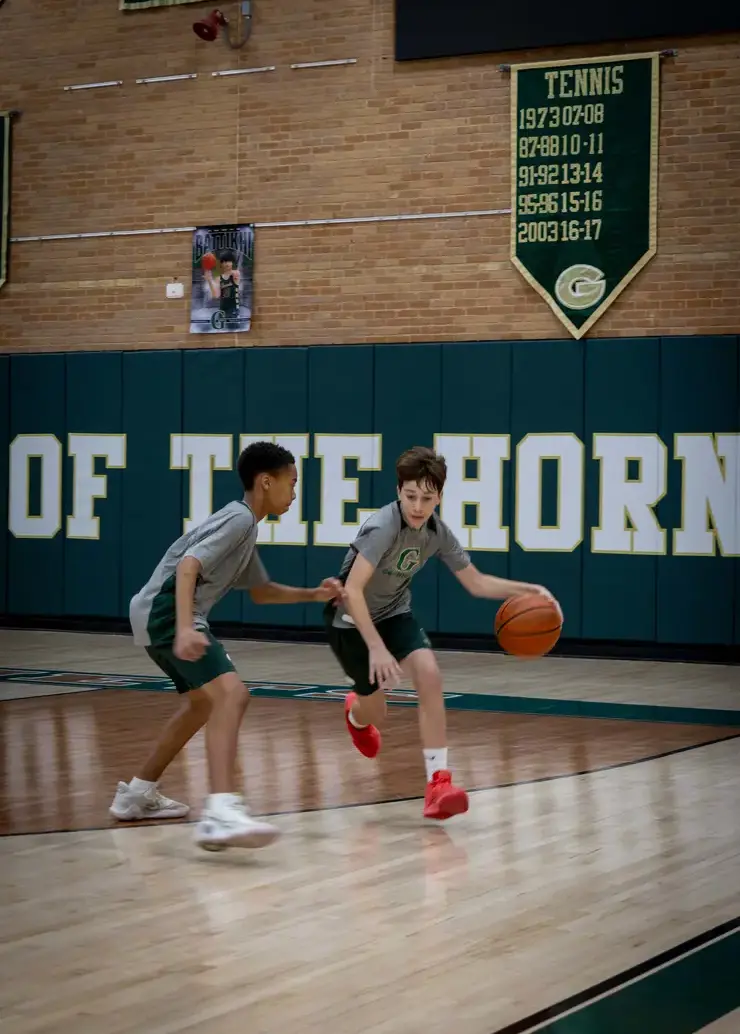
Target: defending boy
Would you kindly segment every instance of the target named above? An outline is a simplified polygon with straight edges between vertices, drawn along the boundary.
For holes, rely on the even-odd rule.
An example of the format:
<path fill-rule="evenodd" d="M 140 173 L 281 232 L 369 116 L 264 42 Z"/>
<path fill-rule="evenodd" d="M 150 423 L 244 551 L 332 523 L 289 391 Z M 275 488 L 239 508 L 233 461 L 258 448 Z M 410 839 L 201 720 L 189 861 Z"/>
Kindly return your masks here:
<path fill-rule="evenodd" d="M 293 454 L 270 441 L 250 444 L 239 456 L 238 471 L 244 491 L 243 497 L 229 503 L 171 545 L 144 587 L 130 601 L 130 619 L 135 641 L 172 681 L 183 700 L 182 707 L 168 723 L 131 783 L 120 782 L 109 812 L 119 820 L 182 818 L 190 811 L 186 805 L 162 796 L 157 785 L 167 766 L 204 725 L 210 793 L 195 831 L 195 841 L 208 850 L 218 850 L 230 845 L 258 848 L 278 837 L 277 827 L 250 817 L 237 784 L 236 766 L 239 732 L 250 695 L 221 644 L 211 634 L 208 623 L 209 610 L 233 588 L 248 589 L 255 603 L 289 603 L 332 600 L 343 591 L 337 578 L 326 579 L 316 588 L 294 588 L 271 583 L 256 549 L 259 522 L 269 514 L 279 516 L 287 512 L 295 498 L 296 470 Z"/>

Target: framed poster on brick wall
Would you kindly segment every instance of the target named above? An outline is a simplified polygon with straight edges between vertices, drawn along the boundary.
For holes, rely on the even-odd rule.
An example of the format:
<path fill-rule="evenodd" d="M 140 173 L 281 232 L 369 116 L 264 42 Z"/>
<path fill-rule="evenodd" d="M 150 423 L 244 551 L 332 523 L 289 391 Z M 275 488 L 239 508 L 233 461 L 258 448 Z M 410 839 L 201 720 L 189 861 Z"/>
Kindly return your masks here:
<path fill-rule="evenodd" d="M 192 252 L 190 332 L 200 334 L 249 332 L 251 325 L 253 304 L 254 224 L 246 223 L 196 227 L 193 233 Z"/>

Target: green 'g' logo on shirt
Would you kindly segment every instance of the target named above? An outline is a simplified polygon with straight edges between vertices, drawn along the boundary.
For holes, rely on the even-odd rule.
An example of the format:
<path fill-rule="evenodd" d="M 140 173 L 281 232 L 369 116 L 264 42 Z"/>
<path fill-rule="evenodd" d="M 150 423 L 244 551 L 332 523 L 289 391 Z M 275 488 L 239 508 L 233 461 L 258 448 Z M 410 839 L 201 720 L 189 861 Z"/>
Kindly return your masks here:
<path fill-rule="evenodd" d="M 416 547 L 403 549 L 400 553 L 396 563 L 396 569 L 403 574 L 409 574 L 420 564 L 420 549 Z"/>

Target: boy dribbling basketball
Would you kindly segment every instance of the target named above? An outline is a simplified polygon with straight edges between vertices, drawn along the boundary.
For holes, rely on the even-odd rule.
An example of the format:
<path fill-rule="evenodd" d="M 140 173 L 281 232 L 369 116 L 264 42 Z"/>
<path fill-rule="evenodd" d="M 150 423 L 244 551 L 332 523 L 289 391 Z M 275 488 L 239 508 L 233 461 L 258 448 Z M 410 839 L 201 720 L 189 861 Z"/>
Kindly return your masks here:
<path fill-rule="evenodd" d="M 328 578 L 314 589 L 283 586 L 271 582 L 256 549 L 259 522 L 269 514 L 282 516 L 294 501 L 297 476 L 294 458 L 288 450 L 267 441 L 249 444 L 238 459 L 238 473 L 244 489 L 243 497 L 226 505 L 171 545 L 146 584 L 130 601 L 130 619 L 136 645 L 144 646 L 151 659 L 171 678 L 184 704 L 167 725 L 134 780 L 120 783 L 109 812 L 119 820 L 182 818 L 189 812 L 188 806 L 166 798 L 159 792 L 158 781 L 172 760 L 204 725 L 210 792 L 195 832 L 195 842 L 209 851 L 229 846 L 259 847 L 272 842 L 279 834 L 277 827 L 250 817 L 237 786 L 236 767 L 239 731 L 250 695 L 222 645 L 211 634 L 208 623 L 209 610 L 232 588 L 248 589 L 256 603 L 288 603 L 332 600 L 343 591 L 337 578 Z"/>
<path fill-rule="evenodd" d="M 376 757 L 382 745 L 378 727 L 387 713 L 383 690 L 394 688 L 403 672 L 411 678 L 418 697 L 419 723 L 427 780 L 424 817 L 443 820 L 468 810 L 468 796 L 464 789 L 454 785 L 448 766 L 446 719 L 441 677 L 429 639 L 412 614 L 410 581 L 431 556 L 438 556 L 472 595 L 488 599 L 502 599 L 533 592 L 552 598 L 544 587 L 487 575 L 478 571 L 448 526 L 434 512 L 440 501 L 447 474 L 445 459 L 426 447 L 415 447 L 401 454 L 396 465 L 398 498 L 375 513 L 363 525 L 343 561 L 339 577 L 344 584 L 345 594 L 337 606 L 330 602 L 325 609 L 325 624 L 331 649 L 355 687 L 345 700 L 345 720 L 355 747 L 368 758 Z"/>

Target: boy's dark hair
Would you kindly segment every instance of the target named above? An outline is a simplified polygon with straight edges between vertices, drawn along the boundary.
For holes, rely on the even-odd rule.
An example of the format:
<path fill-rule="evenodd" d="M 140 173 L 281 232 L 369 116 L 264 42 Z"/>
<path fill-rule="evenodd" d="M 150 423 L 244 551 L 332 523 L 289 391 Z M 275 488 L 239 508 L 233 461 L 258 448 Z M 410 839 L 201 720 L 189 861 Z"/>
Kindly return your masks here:
<path fill-rule="evenodd" d="M 233 250 L 229 249 L 225 249 L 220 252 L 218 257 L 220 262 L 231 262 L 232 264 L 236 264 L 236 256 Z"/>
<path fill-rule="evenodd" d="M 396 471 L 399 490 L 405 482 L 414 482 L 421 485 L 427 484 L 435 489 L 438 493 L 442 492 L 447 477 L 447 468 L 445 459 L 427 447 L 415 446 L 403 453 L 396 462 Z"/>
<path fill-rule="evenodd" d="M 252 490 L 256 478 L 259 474 L 268 473 L 275 475 L 281 470 L 295 463 L 295 459 L 292 453 L 282 446 L 266 441 L 253 442 L 241 452 L 237 464 L 238 474 L 245 491 Z"/>

